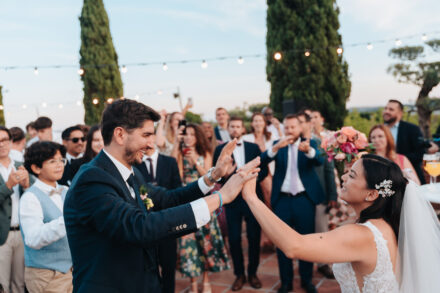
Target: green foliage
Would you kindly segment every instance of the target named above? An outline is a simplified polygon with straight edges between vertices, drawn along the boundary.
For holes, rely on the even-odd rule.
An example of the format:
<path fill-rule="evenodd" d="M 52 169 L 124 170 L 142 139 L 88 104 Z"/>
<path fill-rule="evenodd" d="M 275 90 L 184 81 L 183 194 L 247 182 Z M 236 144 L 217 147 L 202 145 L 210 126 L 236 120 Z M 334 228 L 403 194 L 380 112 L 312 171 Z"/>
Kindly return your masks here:
<path fill-rule="evenodd" d="M 347 113 L 345 105 L 350 94 L 351 84 L 349 80 L 348 65 L 335 50 L 342 45 L 341 37 L 338 32 L 339 26 L 338 14 L 339 10 L 334 0 L 326 0 L 322 1 L 314 0 L 305 1 L 301 0 L 269 0 L 267 15 L 267 36 L 266 40 L 267 52 L 267 78 L 271 85 L 270 105 L 278 115 L 282 112 L 283 101 L 293 100 L 298 104 L 307 105 L 320 111 L 326 119 L 331 128 L 341 127 Z M 283 54 L 282 60 L 276 62 L 273 58 L 274 53 L 279 51 Z M 308 58 L 304 53 L 306 48 L 313 48 Z"/>
<path fill-rule="evenodd" d="M 203 120 L 201 115 L 188 111 L 187 111 L 185 115 L 185 119 L 188 123 L 192 123 L 201 124 Z"/>
<path fill-rule="evenodd" d="M 362 132 L 368 136 L 370 130 L 374 125 L 383 123 L 382 116 L 382 109 L 380 109 L 375 112 L 360 112 L 356 110 L 352 110 L 346 117 L 344 121 L 344 126 L 352 126 L 356 129 Z"/>
<path fill-rule="evenodd" d="M 252 113 L 260 112 L 261 113 L 263 108 L 269 106 L 269 104 L 265 103 L 256 103 L 258 104 L 253 104 L 249 105 L 248 110 L 249 111 Z"/>
<path fill-rule="evenodd" d="M 0 84 L 0 105 L 4 108 L 2 109 L 0 111 L 0 125 L 7 125 L 5 124 L 4 107 L 3 100 L 2 91 L 2 87 Z"/>
<path fill-rule="evenodd" d="M 112 98 L 115 100 L 123 96 L 123 87 L 118 64 L 118 57 L 114 48 L 110 32 L 108 17 L 102 0 L 84 0 L 81 16 L 79 17 L 81 28 L 80 66 L 84 69 L 85 73 L 80 77 L 83 83 L 85 114 L 85 123 L 90 125 L 98 123 L 108 98 Z M 96 106 L 92 102 L 94 98 L 98 98 L 99 102 Z"/>
<path fill-rule="evenodd" d="M 419 57 L 423 56 L 424 48 L 425 47 L 419 46 L 406 46 L 404 47 L 394 48 L 390 50 L 389 55 L 391 57 L 402 60 L 406 60 L 411 61 L 416 59 Z"/>

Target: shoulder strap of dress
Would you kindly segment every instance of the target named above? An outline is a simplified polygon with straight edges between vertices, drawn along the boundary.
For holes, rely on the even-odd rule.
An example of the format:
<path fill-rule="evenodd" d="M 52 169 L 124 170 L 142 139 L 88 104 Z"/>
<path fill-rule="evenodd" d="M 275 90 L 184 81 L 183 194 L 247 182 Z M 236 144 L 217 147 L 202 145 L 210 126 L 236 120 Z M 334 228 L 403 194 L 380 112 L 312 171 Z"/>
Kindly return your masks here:
<path fill-rule="evenodd" d="M 396 155 L 398 155 L 401 169 L 405 168 L 404 167 L 404 155 L 398 154 Z"/>

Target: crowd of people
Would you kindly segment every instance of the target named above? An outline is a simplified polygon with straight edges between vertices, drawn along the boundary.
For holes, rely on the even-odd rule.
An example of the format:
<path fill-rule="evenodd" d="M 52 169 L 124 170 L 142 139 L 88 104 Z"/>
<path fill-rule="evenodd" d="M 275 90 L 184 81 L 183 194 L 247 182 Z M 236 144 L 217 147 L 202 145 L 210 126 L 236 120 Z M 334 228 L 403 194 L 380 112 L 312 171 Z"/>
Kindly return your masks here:
<path fill-rule="evenodd" d="M 144 149 L 142 163 L 135 164 L 145 182 L 171 190 L 191 183 L 208 174 L 216 164 L 227 141 L 236 140 L 236 146 L 233 152 L 233 165 L 213 190 L 219 190 L 229 177 L 246 164 L 259 157 L 261 162 L 255 193 L 281 220 L 301 234 L 326 232 L 336 226 L 329 220 L 329 210 L 334 209 L 347 213 L 348 206 L 338 198 L 340 185 L 333 161 L 327 160 L 320 146 L 328 131 L 324 126 L 326 118 L 313 108 L 286 115 L 281 122 L 275 117 L 271 108 L 265 107 L 261 112 L 253 113 L 249 130 L 241 117 L 231 117 L 225 108 L 216 108 L 216 123 L 204 122 L 200 124 L 186 123 L 184 112 L 160 113 L 160 118 L 155 126 L 154 141 Z M 63 213 L 63 205 L 68 191 L 81 167 L 94 159 L 107 144 L 101 132 L 101 126 L 72 125 L 61 133 L 62 145 L 53 141 L 52 122 L 49 117 L 40 117 L 26 126 L 26 132 L 18 127 L 0 128 L 0 284 L 5 292 L 18 293 L 25 292 L 25 288 L 30 292 L 72 292 L 72 261 Z M 203 293 L 212 292 L 208 274 L 233 269 L 235 280 L 231 281 L 232 291 L 240 291 L 246 283 L 257 289 L 262 287 L 258 272 L 261 249 L 275 249 L 274 244 L 264 236 L 259 222 L 241 193 L 237 198 L 212 214 L 210 221 L 195 232 L 176 239 L 172 238 L 163 239 L 157 247 L 163 292 L 174 292 L 176 271 L 187 277 L 192 293 L 198 292 L 198 283 L 201 276 Z M 377 155 L 395 162 L 401 169 L 405 177 L 419 184 L 425 183 L 422 168 L 423 153 L 439 151 L 434 143 L 427 151 L 421 144 L 422 133 L 417 126 L 402 120 L 404 107 L 398 100 L 389 100 L 383 112 L 383 123 L 373 126 L 368 135 Z M 291 255 L 276 247 L 281 285 L 277 292 L 293 291 L 293 265 Z M 300 260 L 299 267 L 302 287 L 308 292 L 317 292 L 312 282 L 314 263 Z M 329 263 L 318 263 L 318 272 L 329 278 L 335 278 Z M 246 234 L 248 245 L 248 263 L 245 267 L 242 236 L 243 220 L 246 225 Z"/>

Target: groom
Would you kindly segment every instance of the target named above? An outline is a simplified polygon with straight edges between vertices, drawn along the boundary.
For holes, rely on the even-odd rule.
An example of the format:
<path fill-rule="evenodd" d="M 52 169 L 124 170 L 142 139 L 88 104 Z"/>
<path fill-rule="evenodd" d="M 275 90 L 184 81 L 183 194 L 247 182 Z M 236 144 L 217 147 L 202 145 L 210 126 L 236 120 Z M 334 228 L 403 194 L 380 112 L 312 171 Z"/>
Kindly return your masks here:
<path fill-rule="evenodd" d="M 220 196 L 216 194 L 201 199 L 223 175 L 231 164 L 231 154 L 235 146 L 235 141 L 230 142 L 223 153 L 220 162 L 199 180 L 183 188 L 169 191 L 143 182 L 142 175 L 133 165 L 142 162 L 143 151 L 154 137 L 154 122 L 160 119 L 160 115 L 147 106 L 132 100 L 117 100 L 106 107 L 102 117 L 101 128 L 105 146 L 95 159 L 81 168 L 73 181 L 65 200 L 64 217 L 73 264 L 73 292 L 107 292 L 161 292 L 161 287 L 157 261 L 156 243 L 163 238 L 175 238 L 193 232 L 210 221 L 210 213 L 220 205 Z M 229 180 L 229 187 L 221 189 L 224 204 L 232 201 L 241 189 L 246 178 L 238 176 Z M 141 192 L 153 202 L 154 208 L 147 207 L 140 198 Z"/>

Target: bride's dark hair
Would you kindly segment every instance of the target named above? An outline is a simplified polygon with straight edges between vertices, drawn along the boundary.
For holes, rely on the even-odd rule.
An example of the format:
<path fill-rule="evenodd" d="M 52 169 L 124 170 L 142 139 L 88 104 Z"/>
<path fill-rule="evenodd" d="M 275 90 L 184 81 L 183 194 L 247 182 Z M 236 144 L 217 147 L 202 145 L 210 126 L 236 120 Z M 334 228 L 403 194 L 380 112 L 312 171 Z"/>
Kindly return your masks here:
<path fill-rule="evenodd" d="M 371 219 L 383 218 L 392 228 L 397 238 L 399 234 L 399 229 L 401 209 L 406 186 L 408 182 L 404 176 L 399 166 L 390 160 L 377 155 L 370 154 L 362 156 L 362 161 L 368 189 L 376 189 L 376 184 L 378 185 L 385 180 L 392 180 L 392 185 L 391 190 L 395 192 L 390 196 L 385 196 L 379 195 L 372 205 L 361 211 L 358 222 L 363 223 Z"/>

